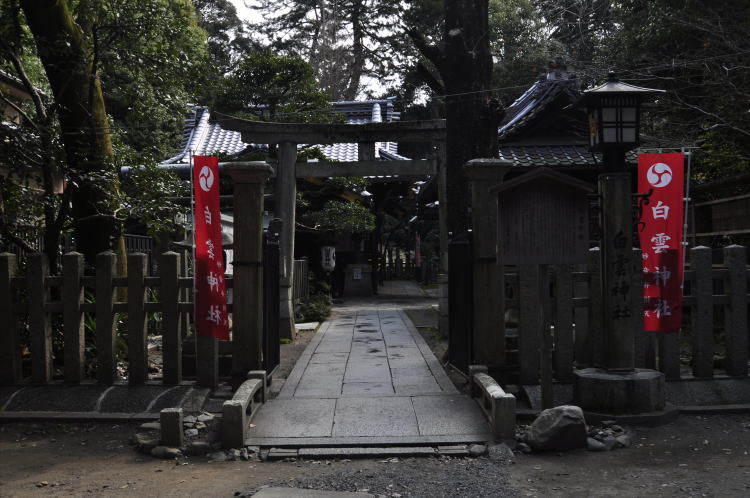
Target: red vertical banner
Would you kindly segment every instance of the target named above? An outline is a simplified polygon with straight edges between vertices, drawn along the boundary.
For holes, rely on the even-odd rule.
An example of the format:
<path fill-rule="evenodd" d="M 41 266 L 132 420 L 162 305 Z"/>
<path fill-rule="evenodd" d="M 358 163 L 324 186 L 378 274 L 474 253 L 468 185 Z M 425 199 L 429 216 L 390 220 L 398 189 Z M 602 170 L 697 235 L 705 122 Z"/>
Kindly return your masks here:
<path fill-rule="evenodd" d="M 224 268 L 220 211 L 218 157 L 194 156 L 193 169 L 194 210 L 195 260 L 195 320 L 197 333 L 202 336 L 206 336 L 229 341 L 228 315 L 226 289 L 224 278 Z"/>
<path fill-rule="evenodd" d="M 669 153 L 665 154 L 641 154 L 638 158 L 638 193 L 646 194 L 651 192 L 648 203 L 643 205 L 639 230 L 640 245 L 642 250 L 644 281 L 644 330 L 658 332 L 677 332 L 681 329 L 683 300 L 683 268 L 684 176 L 684 155 L 680 153 Z"/>

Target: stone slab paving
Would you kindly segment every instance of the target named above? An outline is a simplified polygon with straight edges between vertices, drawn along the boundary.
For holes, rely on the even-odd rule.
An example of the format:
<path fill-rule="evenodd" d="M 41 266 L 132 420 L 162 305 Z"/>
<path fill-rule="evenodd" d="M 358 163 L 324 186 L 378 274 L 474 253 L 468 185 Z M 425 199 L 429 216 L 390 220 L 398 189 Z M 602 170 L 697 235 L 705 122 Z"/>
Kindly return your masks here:
<path fill-rule="evenodd" d="M 445 444 L 453 442 L 485 441 L 490 438 L 488 425 L 475 402 L 458 392 L 421 336 L 401 309 L 372 306 L 340 310 L 328 321 L 323 324 L 299 359 L 276 398 L 262 406 L 248 430 L 247 444 L 267 446 L 356 445 L 393 444 Z"/>

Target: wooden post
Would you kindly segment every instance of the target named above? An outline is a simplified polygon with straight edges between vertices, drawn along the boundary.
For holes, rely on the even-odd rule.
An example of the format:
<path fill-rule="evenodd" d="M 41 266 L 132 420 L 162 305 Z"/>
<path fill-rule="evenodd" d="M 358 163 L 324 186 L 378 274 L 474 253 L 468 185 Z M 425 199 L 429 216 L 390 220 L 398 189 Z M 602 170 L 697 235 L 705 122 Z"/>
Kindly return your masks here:
<path fill-rule="evenodd" d="M 0 324 L 4 324 L 0 329 L 0 385 L 13 385 L 22 382 L 21 357 L 21 352 L 19 348 L 19 332 L 16 311 L 14 307 L 15 299 L 13 280 L 16 274 L 16 255 L 9 253 L 0 253 Z"/>
<path fill-rule="evenodd" d="M 142 253 L 133 253 L 128 255 L 128 356 L 129 362 L 128 379 L 130 385 L 143 385 L 148 378 L 147 327 L 147 315 L 145 309 L 145 303 L 147 299 L 145 280 L 147 272 L 147 255 Z"/>
<path fill-rule="evenodd" d="M 162 329 L 163 371 L 163 384 L 179 384 L 182 380 L 182 340 L 179 315 L 179 288 L 178 281 L 180 270 L 180 255 L 172 251 L 159 255 L 160 297 L 162 308 Z"/>
<path fill-rule="evenodd" d="M 691 291 L 693 299 L 691 310 L 691 324 L 693 340 L 692 347 L 692 364 L 694 376 L 709 378 L 714 376 L 714 338 L 713 305 L 712 250 L 704 245 L 690 249 L 691 267 L 693 271 L 693 278 L 691 282 Z"/>
<path fill-rule="evenodd" d="M 544 409 L 551 408 L 554 403 L 553 396 L 552 373 L 552 340 L 550 326 L 550 310 L 551 312 L 550 291 L 549 266 L 545 264 L 538 265 L 538 294 L 540 301 L 539 312 L 540 358 L 539 381 L 541 388 L 541 394 L 542 406 Z"/>
<path fill-rule="evenodd" d="M 540 355 L 540 328 L 543 324 L 539 323 L 540 315 L 539 311 L 541 306 L 539 291 L 539 265 L 531 264 L 527 265 L 519 265 L 519 315 L 518 342 L 520 373 L 520 384 L 525 385 L 536 385 L 539 381 Z"/>
<path fill-rule="evenodd" d="M 96 333 L 97 355 L 97 379 L 99 383 L 107 385 L 113 384 L 117 377 L 116 370 L 115 343 L 115 324 L 113 279 L 116 269 L 116 256 L 112 251 L 98 253 L 96 260 Z"/>
<path fill-rule="evenodd" d="M 263 318 L 263 291 L 262 278 L 263 184 L 273 170 L 266 163 L 234 163 L 225 169 L 232 178 L 234 185 L 234 212 L 235 216 L 234 243 L 233 329 L 232 333 L 233 345 L 233 382 L 238 387 L 246 378 L 248 372 L 252 370 L 262 370 Z M 293 206 L 294 197 L 292 197 L 292 217 L 284 220 L 282 234 L 292 237 L 294 229 Z M 287 324 L 293 327 L 292 317 L 288 317 Z M 290 149 L 292 144 L 281 144 L 283 148 Z M 288 294 L 288 305 L 290 305 L 292 296 Z M 285 153 L 290 154 L 294 151 L 293 147 Z M 292 250 L 293 246 L 286 245 L 287 250 Z M 277 199 L 283 194 L 276 191 Z M 285 330 L 286 325 L 281 325 L 281 331 Z M 294 263 L 289 259 L 289 267 Z M 283 308 L 280 314 L 284 314 Z"/>
<path fill-rule="evenodd" d="M 65 382 L 80 383 L 84 378 L 84 364 L 85 332 L 81 307 L 84 296 L 82 281 L 84 270 L 84 258 L 81 253 L 71 252 L 63 255 L 63 294 L 64 348 L 64 362 Z"/>
<path fill-rule="evenodd" d="M 573 285 L 570 265 L 560 265 L 555 267 L 556 285 L 555 330 L 554 364 L 557 381 L 568 383 L 572 382 L 573 378 L 574 347 L 573 340 Z"/>
<path fill-rule="evenodd" d="M 279 326 L 281 339 L 293 339 L 295 335 L 293 298 L 292 294 L 295 236 L 296 180 L 296 174 L 295 167 L 297 155 L 297 144 L 289 142 L 278 143 L 278 167 L 276 173 L 276 178 L 274 195 L 275 211 L 276 216 L 284 221 L 280 237 L 280 292 L 281 300 Z M 235 224 L 239 218 L 235 216 Z M 235 214 L 237 209 L 235 203 Z M 235 235 L 237 232 L 235 225 Z"/>
<path fill-rule="evenodd" d="M 51 327 L 49 317 L 45 309 L 48 298 L 48 294 L 45 284 L 45 280 L 48 275 L 48 260 L 46 254 L 34 253 L 28 256 L 27 265 L 27 288 L 29 317 L 28 321 L 32 360 L 32 382 L 42 384 L 49 382 L 52 375 L 51 334 Z"/>
<path fill-rule="evenodd" d="M 744 377 L 748 376 L 748 330 L 747 309 L 748 301 L 747 297 L 748 285 L 746 248 L 738 245 L 731 245 L 724 248 L 724 265 L 728 272 L 725 284 L 725 292 L 729 300 L 725 315 L 726 319 L 726 366 L 727 374 L 733 376 Z"/>

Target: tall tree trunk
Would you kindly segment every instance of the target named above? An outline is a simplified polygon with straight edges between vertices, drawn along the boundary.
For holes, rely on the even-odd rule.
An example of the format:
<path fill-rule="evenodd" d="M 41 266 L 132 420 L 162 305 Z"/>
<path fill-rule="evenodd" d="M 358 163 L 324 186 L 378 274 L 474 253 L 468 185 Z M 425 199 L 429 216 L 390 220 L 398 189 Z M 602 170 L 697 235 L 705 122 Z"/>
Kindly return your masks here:
<path fill-rule="evenodd" d="M 349 82 L 343 96 L 345 100 L 355 100 L 359 89 L 364 66 L 364 54 L 362 20 L 363 13 L 362 11 L 365 7 L 363 0 L 354 0 L 352 7 L 351 18 L 353 42 L 352 47 L 352 58 L 349 67 L 348 75 Z"/>
<path fill-rule="evenodd" d="M 85 255 L 87 262 L 93 263 L 96 253 L 113 248 L 111 243 L 118 234 L 118 225 L 113 213 L 113 198 L 119 186 L 112 162 L 113 152 L 108 123 L 100 81 L 96 75 L 93 57 L 95 53 L 82 30 L 76 23 L 65 0 L 22 0 L 21 4 L 54 95 L 58 110 L 66 159 L 71 173 L 71 181 L 76 183 L 71 197 L 77 250 Z"/>
<path fill-rule="evenodd" d="M 462 167 L 470 158 L 497 157 L 497 128 L 500 118 L 499 109 L 492 103 L 488 91 L 491 87 L 492 59 L 490 52 L 488 25 L 488 0 L 445 0 L 445 17 L 442 60 L 438 66 L 445 89 L 446 132 L 447 190 L 448 215 L 447 220 L 448 231 L 456 235 L 464 232 L 470 227 L 468 183 Z"/>

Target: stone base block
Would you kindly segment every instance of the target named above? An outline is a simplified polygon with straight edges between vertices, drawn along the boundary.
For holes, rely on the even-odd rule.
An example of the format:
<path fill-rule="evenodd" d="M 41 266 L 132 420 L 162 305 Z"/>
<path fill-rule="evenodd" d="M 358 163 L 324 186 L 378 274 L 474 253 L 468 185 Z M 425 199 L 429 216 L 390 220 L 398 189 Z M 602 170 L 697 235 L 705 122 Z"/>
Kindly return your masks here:
<path fill-rule="evenodd" d="M 642 369 L 636 369 L 632 372 L 618 373 L 592 368 L 575 370 L 573 390 L 575 404 L 586 411 L 613 414 L 630 414 L 652 412 L 663 410 L 665 406 L 665 378 L 663 373 L 654 370 Z"/>
<path fill-rule="evenodd" d="M 166 446 L 179 448 L 183 446 L 184 442 L 183 423 L 183 412 L 182 408 L 166 408 L 161 410 L 160 415 L 161 443 Z"/>

